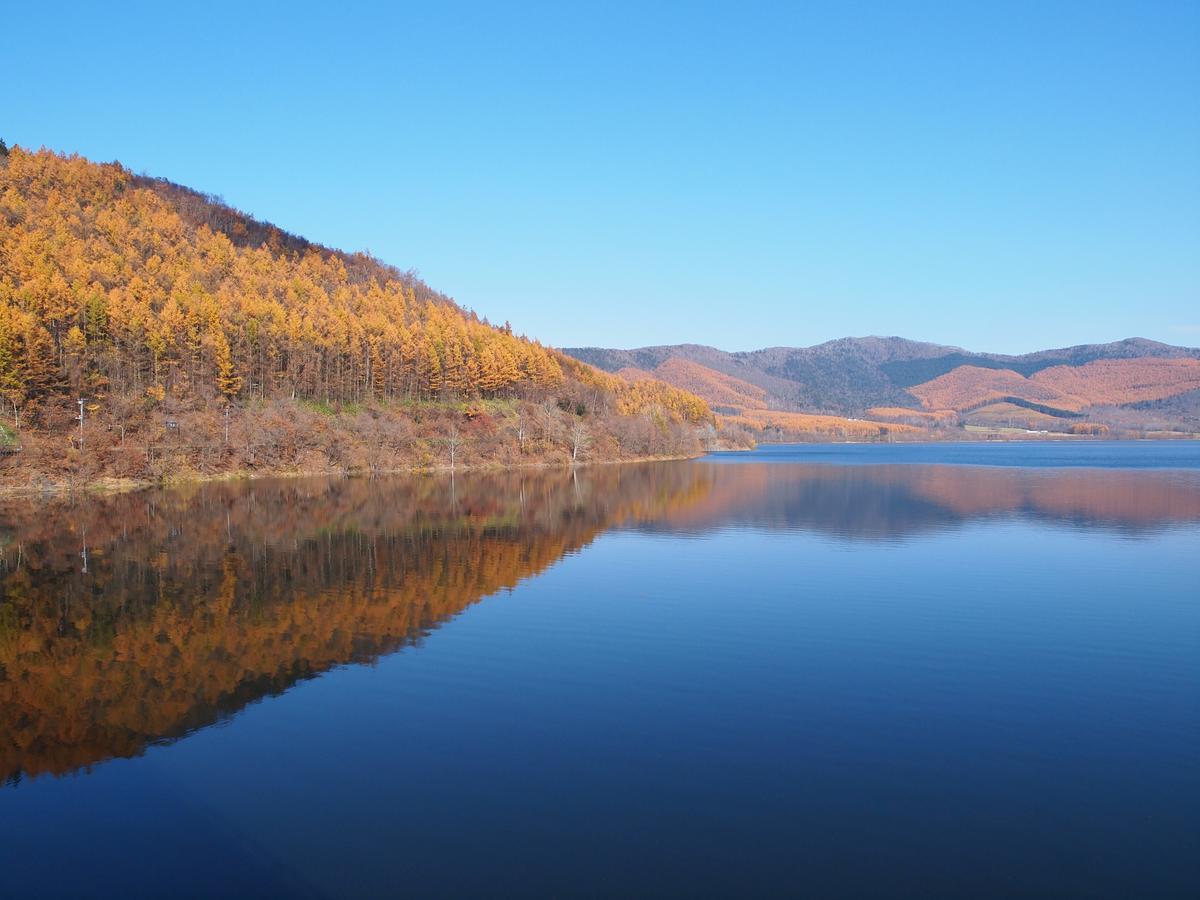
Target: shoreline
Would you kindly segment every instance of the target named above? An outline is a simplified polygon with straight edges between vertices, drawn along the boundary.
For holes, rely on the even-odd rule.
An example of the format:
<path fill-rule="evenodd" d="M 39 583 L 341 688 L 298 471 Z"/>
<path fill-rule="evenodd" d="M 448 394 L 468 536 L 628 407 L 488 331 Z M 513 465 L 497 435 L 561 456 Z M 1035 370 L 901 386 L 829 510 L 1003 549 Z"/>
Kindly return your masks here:
<path fill-rule="evenodd" d="M 0 500 L 36 497 L 50 498 L 75 495 L 107 495 L 161 488 L 177 488 L 213 482 L 322 477 L 362 478 L 453 474 L 459 472 L 502 472 L 526 469 L 569 469 L 581 467 L 693 460 L 715 453 L 752 452 L 761 446 L 826 446 L 875 445 L 881 442 L 844 440 L 840 441 L 760 441 L 756 447 L 719 447 L 691 454 L 552 462 L 502 463 L 402 467 L 376 470 L 242 470 L 211 474 L 194 473 L 158 480 L 102 477 L 76 484 L 63 480 L 17 486 L 0 485 Z M 962 440 L 895 441 L 880 445 L 1006 444 L 1081 443 L 1107 442 L 1122 443 L 1174 443 L 1200 440 L 1200 435 L 1183 435 L 1172 437 L 1101 438 L 1081 435 L 1029 436 L 1014 436 L 992 441 L 982 437 Z"/>
<path fill-rule="evenodd" d="M 28 498 L 53 498 L 75 495 L 101 496 L 155 489 L 168 489 L 224 481 L 253 481 L 275 479 L 329 477 L 348 478 L 439 475 L 460 473 L 504 472 L 528 469 L 560 469 L 653 462 L 685 461 L 701 458 L 712 450 L 695 454 L 632 457 L 619 459 L 554 462 L 535 462 L 511 464 L 489 463 L 471 465 L 408 467 L 372 471 L 298 470 L 242 470 L 209 475 L 196 473 L 159 480 L 124 479 L 103 477 L 76 484 L 65 481 L 50 482 L 44 485 L 0 486 L 0 500 Z"/>

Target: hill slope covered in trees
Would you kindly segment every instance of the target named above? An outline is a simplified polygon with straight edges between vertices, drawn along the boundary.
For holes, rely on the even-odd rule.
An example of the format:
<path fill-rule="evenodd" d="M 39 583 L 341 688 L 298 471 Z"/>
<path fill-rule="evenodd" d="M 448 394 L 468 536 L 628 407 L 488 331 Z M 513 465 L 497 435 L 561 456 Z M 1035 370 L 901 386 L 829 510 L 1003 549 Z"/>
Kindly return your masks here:
<path fill-rule="evenodd" d="M 536 462 L 689 453 L 699 448 L 699 430 L 713 423 L 704 401 L 654 378 L 632 381 L 605 373 L 467 312 L 417 278 L 367 256 L 330 250 L 243 215 L 212 197 L 80 157 L 15 149 L 0 152 L 0 394 L 8 410 L 0 441 L 8 456 L 0 473 L 9 485 L 26 478 L 154 477 L 239 470 L 379 470 L 444 464 Z"/>
<path fill-rule="evenodd" d="M 885 437 L 978 435 L 972 429 L 1008 428 L 1102 434 L 1200 433 L 1200 351 L 1136 338 L 1100 345 L 1083 345 L 1016 356 L 981 353 L 894 337 L 845 338 L 808 348 L 779 347 L 734 354 L 694 344 L 623 350 L 576 347 L 565 352 L 609 372 L 639 370 L 700 394 L 728 422 L 814 436 L 869 437 L 873 428 L 891 426 Z M 825 425 L 810 424 L 798 414 L 825 417 Z"/>

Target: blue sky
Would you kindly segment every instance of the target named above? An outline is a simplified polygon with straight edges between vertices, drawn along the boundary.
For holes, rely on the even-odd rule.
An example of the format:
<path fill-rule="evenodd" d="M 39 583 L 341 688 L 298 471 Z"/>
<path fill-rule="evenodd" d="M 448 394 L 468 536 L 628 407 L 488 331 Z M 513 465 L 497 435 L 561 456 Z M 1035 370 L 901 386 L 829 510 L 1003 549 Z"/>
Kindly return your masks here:
<path fill-rule="evenodd" d="M 78 152 L 216 193 L 243 210 L 322 243 L 370 252 L 423 278 L 482 314 L 559 346 L 698 342 L 733 349 L 809 344 L 845 335 L 895 334 L 1005 353 L 1139 335 L 1175 343 L 1200 345 L 1200 3 L 789 3 L 293 4 L 249 8 L 236 4 L 19 4 L 6 11 L 0 135 L 10 143 Z"/>

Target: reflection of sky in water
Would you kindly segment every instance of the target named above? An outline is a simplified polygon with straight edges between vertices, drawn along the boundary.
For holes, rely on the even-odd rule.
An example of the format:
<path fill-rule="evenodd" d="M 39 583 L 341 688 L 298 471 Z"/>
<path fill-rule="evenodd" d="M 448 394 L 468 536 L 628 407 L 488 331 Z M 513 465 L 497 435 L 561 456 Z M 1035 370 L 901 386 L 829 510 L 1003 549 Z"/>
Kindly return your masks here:
<path fill-rule="evenodd" d="M 762 445 L 754 453 L 726 452 L 713 454 L 707 459 L 722 463 L 779 461 L 833 463 L 842 465 L 865 464 L 937 464 L 1034 468 L 1071 468 L 1200 469 L 1200 440 L 1146 441 L 1044 440 L 1025 441 L 864 444 L 810 444 Z"/>

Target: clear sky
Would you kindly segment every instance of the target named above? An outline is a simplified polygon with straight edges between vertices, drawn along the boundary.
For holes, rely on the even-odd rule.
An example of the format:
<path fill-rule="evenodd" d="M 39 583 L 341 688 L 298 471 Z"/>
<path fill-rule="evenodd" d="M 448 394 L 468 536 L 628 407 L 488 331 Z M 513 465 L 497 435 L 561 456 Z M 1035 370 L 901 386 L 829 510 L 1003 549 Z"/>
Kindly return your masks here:
<path fill-rule="evenodd" d="M 555 345 L 634 346 L 695 341 L 732 349 L 809 344 L 844 335 L 895 334 L 1005 353 L 1138 336 L 1200 345 L 1200 2 L 797 3 L 534 3 L 307 4 L 14 4 L 4 12 L 0 135 L 10 143 L 78 152 L 222 195 L 231 204 L 311 239 L 411 268 L 464 305 Z"/>

